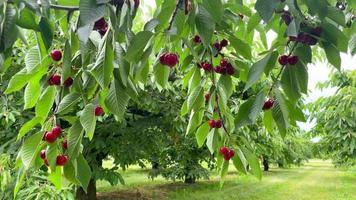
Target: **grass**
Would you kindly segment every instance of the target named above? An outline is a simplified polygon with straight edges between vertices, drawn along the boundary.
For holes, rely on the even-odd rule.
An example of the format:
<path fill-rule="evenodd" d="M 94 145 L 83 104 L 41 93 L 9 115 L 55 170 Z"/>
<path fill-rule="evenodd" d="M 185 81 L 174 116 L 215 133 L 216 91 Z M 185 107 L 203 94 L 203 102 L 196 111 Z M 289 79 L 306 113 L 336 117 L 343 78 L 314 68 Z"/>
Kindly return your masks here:
<path fill-rule="evenodd" d="M 336 200 L 352 200 L 356 199 L 356 174 L 338 168 L 334 168 L 330 162 L 317 160 L 314 160 L 301 167 L 296 168 L 284 169 L 272 168 L 270 172 L 265 172 L 261 182 L 251 176 L 238 176 L 235 171 L 230 171 L 228 176 L 222 189 L 219 189 L 219 181 L 216 173 L 213 173 L 211 181 L 200 181 L 196 184 L 192 185 L 187 185 L 179 182 L 173 183 L 160 178 L 153 181 L 147 178 L 147 173 L 137 168 L 131 169 L 122 174 L 127 182 L 126 186 L 111 187 L 103 182 L 98 182 L 99 199 L 161 199 L 184 200 L 217 200 L 237 199 L 240 200 Z"/>

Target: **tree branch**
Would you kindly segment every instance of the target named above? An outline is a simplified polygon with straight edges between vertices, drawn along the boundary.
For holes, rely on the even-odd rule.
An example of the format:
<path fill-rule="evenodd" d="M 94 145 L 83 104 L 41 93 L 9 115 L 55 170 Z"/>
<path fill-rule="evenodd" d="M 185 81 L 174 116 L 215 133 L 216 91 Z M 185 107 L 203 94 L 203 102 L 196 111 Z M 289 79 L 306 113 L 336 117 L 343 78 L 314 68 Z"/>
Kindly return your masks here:
<path fill-rule="evenodd" d="M 174 11 L 170 20 L 169 25 L 167 29 L 167 31 L 171 30 L 172 26 L 178 12 L 179 6 L 183 1 L 184 0 L 177 0 L 177 3 Z"/>

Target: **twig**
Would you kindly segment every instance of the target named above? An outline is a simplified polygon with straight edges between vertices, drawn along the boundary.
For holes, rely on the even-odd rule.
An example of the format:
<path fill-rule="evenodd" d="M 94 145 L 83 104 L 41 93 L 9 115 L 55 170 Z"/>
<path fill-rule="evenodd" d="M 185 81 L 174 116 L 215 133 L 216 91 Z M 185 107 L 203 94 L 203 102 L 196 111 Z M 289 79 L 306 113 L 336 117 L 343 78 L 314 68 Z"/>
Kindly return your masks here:
<path fill-rule="evenodd" d="M 182 2 L 184 0 L 177 0 L 177 3 L 174 11 L 170 20 L 169 25 L 167 29 L 167 31 L 171 30 L 172 26 L 178 12 L 179 6 Z"/>

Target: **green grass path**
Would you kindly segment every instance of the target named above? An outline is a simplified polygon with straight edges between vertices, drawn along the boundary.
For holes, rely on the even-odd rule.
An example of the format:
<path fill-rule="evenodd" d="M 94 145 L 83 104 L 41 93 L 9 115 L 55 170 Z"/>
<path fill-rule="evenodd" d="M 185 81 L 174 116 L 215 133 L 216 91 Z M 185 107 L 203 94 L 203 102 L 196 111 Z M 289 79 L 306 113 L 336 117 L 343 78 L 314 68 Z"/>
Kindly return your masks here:
<path fill-rule="evenodd" d="M 219 190 L 219 183 L 217 177 L 213 177 L 211 181 L 201 181 L 196 184 L 188 186 L 180 183 L 173 184 L 168 182 L 163 185 L 161 180 L 159 184 L 152 183 L 142 187 L 138 186 L 127 190 L 136 190 L 136 193 L 141 192 L 138 198 L 129 198 L 132 199 L 146 199 L 141 197 L 147 196 L 148 199 L 193 200 L 285 200 L 356 200 L 356 174 L 339 169 L 333 167 L 331 163 L 324 161 L 314 160 L 301 167 L 288 169 L 282 169 L 272 168 L 270 172 L 265 172 L 262 181 L 257 180 L 251 176 L 239 176 L 233 171 L 229 172 L 227 179 L 223 188 Z M 119 198 L 103 198 L 106 199 L 121 199 Z M 121 193 L 119 191 L 114 193 Z M 130 196 L 128 193 L 126 197 Z"/>

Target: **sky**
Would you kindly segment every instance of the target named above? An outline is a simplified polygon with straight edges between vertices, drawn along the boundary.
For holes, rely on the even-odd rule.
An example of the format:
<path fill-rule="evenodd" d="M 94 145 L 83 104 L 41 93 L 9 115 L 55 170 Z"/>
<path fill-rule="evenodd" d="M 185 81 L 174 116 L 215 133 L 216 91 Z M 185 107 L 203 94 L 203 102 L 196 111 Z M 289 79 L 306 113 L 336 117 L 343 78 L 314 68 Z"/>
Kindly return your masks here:
<path fill-rule="evenodd" d="M 316 88 L 317 83 L 326 81 L 329 77 L 330 72 L 332 71 L 334 67 L 329 65 L 327 62 L 316 62 L 308 65 L 308 69 L 309 79 L 308 86 L 309 92 L 305 99 L 305 103 L 309 103 L 314 101 L 323 96 L 329 96 L 334 94 L 337 88 L 328 88 L 321 90 Z M 350 54 L 346 54 L 342 53 L 341 56 L 341 70 L 356 70 L 356 55 L 352 57 Z M 144 0 L 142 8 L 143 8 L 144 15 L 148 18 L 150 17 L 148 13 L 150 9 L 155 7 L 155 0 Z M 297 123 L 301 128 L 307 131 L 311 129 L 315 124 L 312 122 L 307 122 L 305 123 Z M 267 37 L 267 41 L 273 41 L 275 34 L 268 31 Z"/>

